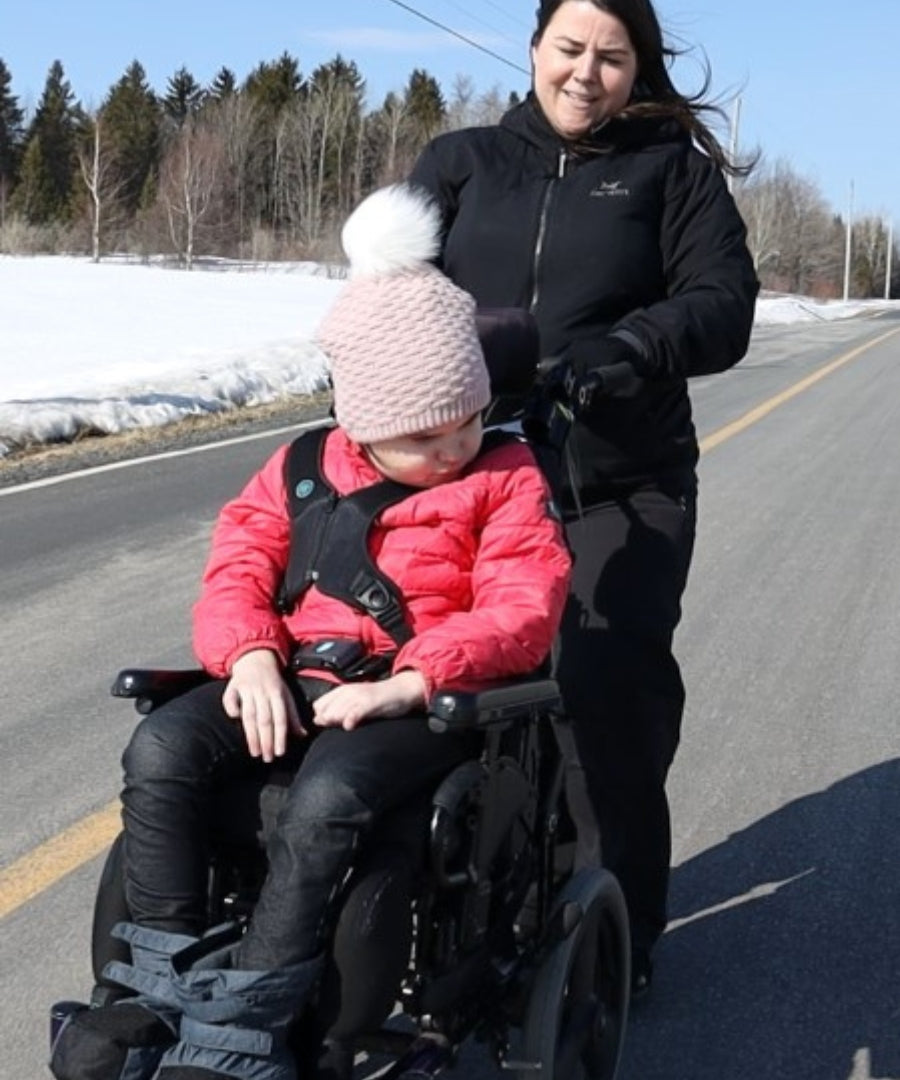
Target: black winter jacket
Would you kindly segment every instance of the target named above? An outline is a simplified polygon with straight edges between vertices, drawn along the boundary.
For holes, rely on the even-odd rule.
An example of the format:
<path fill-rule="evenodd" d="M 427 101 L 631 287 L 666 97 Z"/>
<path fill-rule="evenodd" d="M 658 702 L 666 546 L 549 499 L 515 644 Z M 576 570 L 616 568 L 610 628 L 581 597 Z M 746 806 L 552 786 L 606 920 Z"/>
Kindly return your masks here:
<path fill-rule="evenodd" d="M 438 137 L 423 152 L 409 179 L 430 192 L 442 209 L 445 232 L 441 265 L 445 272 L 483 306 L 530 308 L 539 324 L 543 356 L 569 355 L 580 372 L 599 363 L 591 343 L 611 332 L 639 350 L 640 369 L 646 380 L 635 396 L 603 398 L 570 439 L 578 465 L 582 500 L 589 503 L 650 483 L 691 485 L 698 452 L 686 382 L 687 377 L 725 370 L 739 361 L 748 347 L 758 283 L 745 242 L 745 228 L 718 168 L 694 146 L 680 126 L 665 120 L 611 120 L 585 144 L 564 143 L 546 121 L 532 96 L 493 127 L 469 129 Z"/>

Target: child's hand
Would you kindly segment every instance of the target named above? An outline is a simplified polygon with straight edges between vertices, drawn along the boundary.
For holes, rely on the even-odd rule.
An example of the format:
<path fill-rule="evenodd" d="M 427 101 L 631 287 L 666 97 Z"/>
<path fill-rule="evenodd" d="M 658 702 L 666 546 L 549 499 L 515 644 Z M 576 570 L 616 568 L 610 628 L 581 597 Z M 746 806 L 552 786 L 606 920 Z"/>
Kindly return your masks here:
<path fill-rule="evenodd" d="M 250 754 L 269 762 L 285 753 L 288 731 L 303 735 L 295 703 L 281 673 L 278 657 L 270 649 L 255 649 L 241 656 L 232 666 L 231 675 L 223 696 L 223 704 L 226 714 L 233 719 L 241 720 Z"/>
<path fill-rule="evenodd" d="M 423 708 L 426 703 L 426 685 L 424 677 L 416 670 L 404 670 L 389 678 L 378 682 L 364 682 L 343 684 L 328 692 L 316 700 L 313 706 L 315 724 L 322 727 L 342 727 L 349 732 L 367 719 L 403 716 Z"/>

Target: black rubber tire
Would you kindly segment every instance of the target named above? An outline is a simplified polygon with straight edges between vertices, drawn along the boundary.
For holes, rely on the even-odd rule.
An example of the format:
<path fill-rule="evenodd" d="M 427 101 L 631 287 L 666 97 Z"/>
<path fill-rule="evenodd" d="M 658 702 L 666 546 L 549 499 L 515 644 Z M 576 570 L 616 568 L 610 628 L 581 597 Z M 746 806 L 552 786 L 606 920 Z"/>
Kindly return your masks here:
<path fill-rule="evenodd" d="M 627 1022 L 630 985 L 630 944 L 627 912 L 621 889 L 612 873 L 599 869 L 580 870 L 565 886 L 553 908 L 558 915 L 570 904 L 566 923 L 576 922 L 570 932 L 552 948 L 539 967 L 530 992 L 522 1036 L 522 1059 L 532 1067 L 519 1070 L 519 1080 L 596 1080 L 613 1080 L 618 1070 Z"/>
<path fill-rule="evenodd" d="M 109 985 L 102 975 L 105 964 L 112 960 L 130 962 L 130 950 L 127 944 L 111 937 L 110 932 L 115 923 L 131 921 L 125 897 L 124 880 L 124 833 L 120 833 L 114 841 L 107 855 L 98 886 L 93 915 L 91 941 L 91 961 L 95 982 L 99 985 Z"/>

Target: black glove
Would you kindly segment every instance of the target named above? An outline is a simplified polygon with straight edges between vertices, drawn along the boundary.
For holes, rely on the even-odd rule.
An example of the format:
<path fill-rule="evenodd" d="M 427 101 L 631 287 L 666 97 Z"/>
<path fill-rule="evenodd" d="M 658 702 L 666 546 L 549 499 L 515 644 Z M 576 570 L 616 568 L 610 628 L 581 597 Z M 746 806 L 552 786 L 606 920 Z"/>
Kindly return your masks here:
<path fill-rule="evenodd" d="M 576 417 L 582 418 L 590 414 L 601 399 L 609 397 L 633 397 L 645 383 L 637 369 L 642 359 L 637 350 L 620 338 L 612 336 L 579 343 L 566 351 L 567 371 L 559 376 L 566 390 L 571 407 Z"/>

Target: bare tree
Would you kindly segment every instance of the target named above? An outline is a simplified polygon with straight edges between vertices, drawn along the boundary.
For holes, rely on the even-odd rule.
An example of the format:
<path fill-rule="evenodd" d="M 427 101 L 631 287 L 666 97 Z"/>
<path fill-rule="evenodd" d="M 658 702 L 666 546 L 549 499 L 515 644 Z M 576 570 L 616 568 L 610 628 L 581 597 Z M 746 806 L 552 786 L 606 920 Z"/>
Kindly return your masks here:
<path fill-rule="evenodd" d="M 404 140 L 404 135 L 409 123 L 409 111 L 405 100 L 392 92 L 386 97 L 383 107 L 378 115 L 375 127 L 376 137 L 382 148 L 381 165 L 376 171 L 376 179 L 379 184 L 391 183 L 401 178 L 401 171 L 399 166 L 400 150 Z"/>
<path fill-rule="evenodd" d="M 361 121 L 357 98 L 352 88 L 338 80 L 323 79 L 312 86 L 304 98 L 283 109 L 276 132 L 275 174 L 273 183 L 279 222 L 290 238 L 304 247 L 307 254 L 315 255 L 334 230 L 335 224 L 344 214 L 361 188 L 359 173 L 361 166 Z"/>
<path fill-rule="evenodd" d="M 165 207 L 172 245 L 189 271 L 193 268 L 199 227 L 213 206 L 223 155 L 222 143 L 215 133 L 192 117 L 187 117 L 170 144 L 164 158 L 160 174 L 160 197 Z"/>
<path fill-rule="evenodd" d="M 856 295 L 865 298 L 883 295 L 885 279 L 887 272 L 887 236 L 883 220 L 879 217 L 864 217 L 853 223 L 853 254 L 852 271 Z"/>
<path fill-rule="evenodd" d="M 253 163 L 261 137 L 260 108 L 249 95 L 233 93 L 207 103 L 202 114 L 202 121 L 205 128 L 216 136 L 222 147 L 220 228 L 239 253 L 249 231 L 248 216 L 253 211 L 249 194 L 252 187 Z"/>
<path fill-rule="evenodd" d="M 840 250 L 836 238 L 835 220 L 817 186 L 811 181 L 798 175 L 787 161 L 781 159 L 772 166 L 759 165 L 751 177 L 736 188 L 736 198 L 748 230 L 748 244 L 763 285 L 772 289 L 823 295 L 836 295 Z"/>
<path fill-rule="evenodd" d="M 315 224 L 311 216 L 311 209 L 316 202 L 312 193 L 315 157 L 315 123 L 305 101 L 293 102 L 282 110 L 274 134 L 273 172 L 271 185 L 274 205 L 276 209 L 275 220 L 282 234 L 291 241 L 303 245 L 308 244 L 315 232 Z"/>
<path fill-rule="evenodd" d="M 315 221 L 317 236 L 329 217 L 339 217 L 350 209 L 353 184 L 347 173 L 347 163 L 356 160 L 355 144 L 361 136 L 361 102 L 359 86 L 354 82 L 355 70 L 349 77 L 342 67 L 330 65 L 319 69 L 313 77 L 307 102 L 316 130 L 316 169 L 314 181 L 315 206 L 310 208 Z"/>
<path fill-rule="evenodd" d="M 736 195 L 747 229 L 747 243 L 758 275 L 764 268 L 772 270 L 781 253 L 777 246 L 780 225 L 777 186 L 770 176 L 758 178 L 740 185 L 737 190 Z"/>
<path fill-rule="evenodd" d="M 498 86 L 495 86 L 488 91 L 480 95 L 477 100 L 472 120 L 473 124 L 477 126 L 489 126 L 497 123 L 508 108 L 508 102 L 504 99 Z"/>
<path fill-rule="evenodd" d="M 76 150 L 81 175 L 91 200 L 91 242 L 92 260 L 96 263 L 100 262 L 101 251 L 102 228 L 106 221 L 104 214 L 108 215 L 125 186 L 112 153 L 103 142 L 103 114 L 99 109 L 94 115 L 87 118 L 89 129 L 89 139 L 79 140 Z"/>
<path fill-rule="evenodd" d="M 447 108 L 447 113 L 445 121 L 445 129 L 449 131 L 457 130 L 472 126 L 472 107 L 475 96 L 475 86 L 471 77 L 463 74 L 457 74 L 454 80 L 452 93 Z"/>

